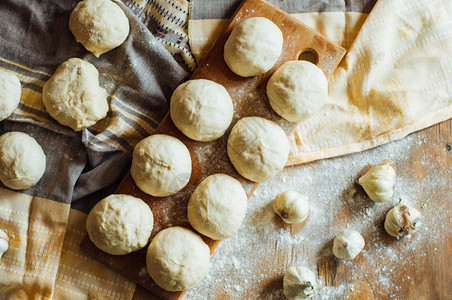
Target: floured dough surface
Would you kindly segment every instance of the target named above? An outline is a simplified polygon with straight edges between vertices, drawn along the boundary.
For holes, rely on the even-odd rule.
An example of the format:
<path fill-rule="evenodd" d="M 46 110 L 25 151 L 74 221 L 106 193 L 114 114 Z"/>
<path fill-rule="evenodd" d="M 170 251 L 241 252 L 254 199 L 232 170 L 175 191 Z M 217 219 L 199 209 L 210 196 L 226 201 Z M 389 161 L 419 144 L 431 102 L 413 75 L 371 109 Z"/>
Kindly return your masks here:
<path fill-rule="evenodd" d="M 107 52 L 121 45 L 128 36 L 130 27 L 128 20 L 122 9 L 115 3 L 109 0 L 85 0 L 78 3 L 72 12 L 69 19 L 69 27 L 77 41 L 83 45 L 87 50 L 92 52 L 97 57 L 102 54 Z"/>
<path fill-rule="evenodd" d="M 21 91 L 21 86 L 20 81 L 14 73 L 3 71 L 5 70 L 0 70 L 0 121 L 1 121 L 9 117 L 14 111 L 17 108 L 20 101 Z"/>
<path fill-rule="evenodd" d="M 211 141 L 220 138 L 225 132 L 231 123 L 233 114 L 233 106 L 231 98 L 225 88 L 221 85 L 211 80 L 199 79 L 195 80 L 190 80 L 178 86 L 171 97 L 170 110 L 171 117 L 174 123 L 179 130 L 191 139 L 199 141 Z"/>
<path fill-rule="evenodd" d="M 230 159 L 236 170 L 244 177 L 252 181 L 261 182 L 266 180 L 272 177 L 282 170 L 287 161 L 289 150 L 289 143 L 286 135 L 280 126 L 271 121 L 258 117 L 245 117 L 237 122 L 233 128 L 227 142 L 227 152 Z"/>
<path fill-rule="evenodd" d="M 280 56 L 282 51 L 283 41 L 283 36 L 281 30 L 271 21 L 262 17 L 249 18 L 236 25 L 224 46 L 224 58 L 226 63 L 233 72 L 243 77 L 247 77 L 259 75 L 264 73 L 271 69 L 275 64 Z"/>
<path fill-rule="evenodd" d="M 98 78 L 99 74 L 96 68 L 88 62 L 77 58 L 71 58 L 63 63 L 58 67 L 53 75 L 45 84 L 43 90 L 42 99 L 48 113 L 61 124 L 70 127 L 75 131 L 79 131 L 93 125 L 106 116 L 109 109 L 105 89 L 100 87 Z"/>
<path fill-rule="evenodd" d="M 198 186 L 193 193 L 188 204 L 188 219 L 193 228 L 202 234 L 216 240 L 226 238 L 234 234 L 239 228 L 245 216 L 247 208 L 247 196 L 240 182 L 230 176 L 223 174 L 214 174 L 204 179 Z"/>
<path fill-rule="evenodd" d="M 275 71 L 269 80 L 267 86 L 267 94 L 270 104 L 274 111 L 287 120 L 294 122 L 301 122 L 307 119 L 319 111 L 326 101 L 328 94 L 328 82 L 322 70 L 312 63 L 305 61 L 290 61 L 285 63 Z"/>
<path fill-rule="evenodd" d="M 139 188 L 144 192 L 153 196 L 162 197 L 173 195 L 185 187 L 191 177 L 192 163 L 190 154 L 186 146 L 178 139 L 168 135 L 156 134 L 148 137 L 140 141 L 134 148 L 131 170 L 131 175 Z"/>
<path fill-rule="evenodd" d="M 34 185 L 40 180 L 44 173 L 46 168 L 46 157 L 41 147 L 35 139 L 26 133 L 18 132 L 10 132 L 3 134 L 0 138 L 0 181 L 6 186 L 12 189 L 19 190 L 26 189 Z"/>
<path fill-rule="evenodd" d="M 199 235 L 186 228 L 176 226 L 165 229 L 161 231 L 153 238 L 147 251 L 146 260 L 147 271 L 156 284 L 168 291 L 181 291 L 193 288 L 202 281 L 207 274 L 209 268 L 210 250 L 208 246 Z"/>
<path fill-rule="evenodd" d="M 153 214 L 149 207 L 143 200 L 129 195 L 117 194 L 113 194 L 103 199 L 93 207 L 88 216 L 86 223 L 86 228 L 90 239 L 97 247 L 103 251 L 113 255 L 124 255 L 143 248 L 147 244 L 153 228 Z"/>

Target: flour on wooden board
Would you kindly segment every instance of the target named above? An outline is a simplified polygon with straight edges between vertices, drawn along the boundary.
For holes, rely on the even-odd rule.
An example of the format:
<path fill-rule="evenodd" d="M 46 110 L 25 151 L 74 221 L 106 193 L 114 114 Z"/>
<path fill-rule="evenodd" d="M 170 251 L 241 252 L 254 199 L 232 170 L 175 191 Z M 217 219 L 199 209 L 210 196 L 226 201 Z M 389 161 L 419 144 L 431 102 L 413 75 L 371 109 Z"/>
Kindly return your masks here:
<path fill-rule="evenodd" d="M 434 208 L 432 196 L 436 188 L 447 189 L 448 181 L 440 178 L 447 172 L 447 165 L 442 169 L 433 167 L 431 172 L 422 176 L 430 176 L 430 185 L 420 188 L 421 179 L 415 178 L 415 174 L 406 168 L 411 153 L 425 142 L 425 136 L 414 134 L 400 140 L 364 152 L 288 168 L 274 178 L 262 183 L 249 200 L 247 215 L 240 229 L 236 234 L 220 243 L 211 258 L 211 267 L 207 276 L 200 285 L 186 294 L 185 299 L 209 299 L 209 295 L 219 291 L 230 299 L 242 299 L 254 295 L 264 299 L 284 299 L 282 292 L 282 278 L 287 266 L 301 264 L 318 274 L 318 264 L 320 260 L 331 260 L 332 252 L 329 246 L 336 235 L 346 227 L 356 230 L 362 234 L 366 242 L 365 250 L 353 261 L 339 261 L 347 271 L 347 281 L 359 283 L 363 280 L 360 276 L 371 269 L 377 280 L 372 283 L 372 290 L 383 291 L 397 291 L 401 282 L 410 281 L 413 274 L 402 273 L 402 277 L 394 278 L 390 275 L 394 270 L 406 268 L 401 262 L 402 253 L 407 259 L 415 250 L 418 257 L 427 255 L 427 247 L 420 247 L 422 241 L 427 238 L 434 244 L 439 244 L 444 235 L 450 234 L 447 212 Z M 355 182 L 358 175 L 366 166 L 379 164 L 386 158 L 391 158 L 398 166 L 394 197 L 386 203 L 375 203 L 369 199 Z M 384 235 L 383 222 L 386 212 L 396 204 L 399 197 L 406 203 L 417 208 L 424 217 L 423 225 L 416 233 L 389 244 L 383 242 Z M 304 227 L 293 234 L 289 226 L 284 227 L 271 207 L 271 202 L 277 194 L 288 189 L 292 189 L 309 196 L 310 213 Z M 361 287 L 355 284 L 332 286 L 325 285 L 320 277 L 317 296 L 322 299 L 345 297 Z M 266 254 L 265 259 L 280 259 L 277 269 L 269 270 L 262 266 L 268 263 L 259 258 Z M 420 157 L 421 165 L 435 165 L 436 161 L 428 156 Z M 337 214 L 345 209 L 348 221 L 341 220 Z"/>

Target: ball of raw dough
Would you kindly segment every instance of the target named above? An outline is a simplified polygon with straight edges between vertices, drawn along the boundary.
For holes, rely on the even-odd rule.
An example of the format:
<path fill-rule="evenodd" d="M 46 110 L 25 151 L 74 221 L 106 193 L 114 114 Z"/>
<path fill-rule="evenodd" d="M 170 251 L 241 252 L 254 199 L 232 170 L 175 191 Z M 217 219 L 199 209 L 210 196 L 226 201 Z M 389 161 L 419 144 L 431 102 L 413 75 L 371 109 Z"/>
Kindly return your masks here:
<path fill-rule="evenodd" d="M 181 291 L 193 288 L 206 276 L 209 268 L 210 250 L 208 246 L 199 235 L 186 228 L 176 226 L 165 229 L 161 231 L 153 238 L 147 251 L 146 260 L 147 271 L 156 284 L 168 291 Z"/>
<path fill-rule="evenodd" d="M 289 143 L 287 137 L 282 128 L 273 122 L 263 118 L 257 117 L 245 117 L 237 122 L 233 128 L 227 142 L 227 152 L 230 159 L 236 170 L 244 177 L 252 181 L 261 182 L 270 178 L 283 169 L 287 161 L 289 150 Z"/>
<path fill-rule="evenodd" d="M 202 234 L 207 236 L 215 240 L 226 238 L 234 234 L 239 228 L 245 216 L 247 208 L 247 196 L 240 182 L 230 176 L 223 174 L 216 174 L 207 177 L 200 183 L 193 193 L 188 204 L 188 219 L 193 228 Z"/>
<path fill-rule="evenodd" d="M 220 138 L 225 132 L 231 123 L 233 114 L 233 106 L 231 98 L 225 88 L 221 85 L 212 81 L 203 79 L 190 80 L 178 86 L 171 97 L 170 110 L 171 117 L 174 123 L 179 130 L 191 139 L 199 141 L 211 141 Z"/>
<path fill-rule="evenodd" d="M 306 268 L 302 266 L 292 266 L 287 269 L 283 279 L 283 292 L 285 297 L 290 300 L 294 300 L 305 299 L 314 294 L 314 290 L 317 286 L 316 280 L 316 276 L 313 272 Z"/>
<path fill-rule="evenodd" d="M 365 243 L 363 238 L 359 232 L 352 230 L 344 230 L 334 239 L 333 246 L 333 253 L 337 258 L 349 260 L 353 260 L 361 251 L 365 247 Z"/>
<path fill-rule="evenodd" d="M 0 230 L 0 259 L 1 259 L 4 253 L 8 250 L 9 246 L 9 237 L 5 230 L 1 229 Z"/>
<path fill-rule="evenodd" d="M 87 50 L 93 53 L 96 57 L 113 49 L 121 45 L 125 40 L 129 33 L 129 23 L 127 18 L 122 9 L 115 3 L 109 0 L 85 0 L 78 3 L 72 12 L 69 19 L 69 27 L 77 41 L 83 45 Z"/>
<path fill-rule="evenodd" d="M 129 195 L 119 194 L 113 194 L 103 199 L 92 208 L 87 218 L 86 227 L 90 240 L 101 250 L 113 255 L 124 255 L 143 248 L 147 244 L 153 228 L 153 215 L 150 208 L 143 200 Z"/>
<path fill-rule="evenodd" d="M 99 74 L 96 68 L 88 62 L 77 58 L 71 58 L 59 66 L 53 75 L 45 84 L 43 88 L 42 99 L 48 113 L 61 124 L 70 127 L 75 131 L 79 131 L 93 125 L 99 120 L 104 118 L 107 114 L 109 108 L 105 90 L 99 86 L 98 78 Z"/>
<path fill-rule="evenodd" d="M 283 43 L 283 36 L 281 30 L 271 21 L 262 17 L 249 18 L 236 25 L 224 46 L 224 58 L 226 63 L 233 72 L 243 77 L 253 76 L 262 74 L 268 71 L 274 66 L 281 54 Z"/>
<path fill-rule="evenodd" d="M 35 139 L 27 134 L 20 132 L 10 132 L 3 134 L 0 138 L 0 181 L 6 186 L 12 189 L 19 190 L 26 189 L 34 185 L 40 180 L 44 173 L 46 168 L 46 156 L 41 147 Z"/>
<path fill-rule="evenodd" d="M 172 195 L 176 193 L 186 186 L 191 176 L 192 164 L 190 154 L 186 146 L 178 139 L 171 136 L 160 134 L 154 134 L 140 141 L 134 149 L 131 170 L 131 174 L 138 187 L 144 192 L 153 196 L 162 197 Z"/>
<path fill-rule="evenodd" d="M 19 105 L 21 93 L 21 86 L 20 81 L 17 76 L 12 73 L 4 71 L 5 70 L 0 70 L 0 121 L 1 121 L 9 117 Z"/>
<path fill-rule="evenodd" d="M 307 119 L 316 113 L 325 104 L 328 94 L 328 82 L 322 70 L 312 63 L 305 61 L 290 61 L 285 63 L 275 71 L 268 82 L 266 89 L 270 104 L 274 111 L 287 120 L 294 122 L 301 122 Z"/>
<path fill-rule="evenodd" d="M 308 196 L 297 193 L 299 192 L 289 190 L 284 192 L 277 195 L 273 201 L 273 208 L 276 213 L 282 218 L 284 222 L 291 224 L 292 223 L 301 223 L 307 218 L 309 211 L 309 207 Z"/>

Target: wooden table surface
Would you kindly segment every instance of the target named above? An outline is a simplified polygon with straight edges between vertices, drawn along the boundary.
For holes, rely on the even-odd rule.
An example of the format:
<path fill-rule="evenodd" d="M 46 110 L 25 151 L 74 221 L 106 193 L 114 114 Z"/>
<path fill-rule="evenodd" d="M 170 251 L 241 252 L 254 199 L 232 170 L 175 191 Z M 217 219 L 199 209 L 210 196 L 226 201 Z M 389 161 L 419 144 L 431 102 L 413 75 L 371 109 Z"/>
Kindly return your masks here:
<path fill-rule="evenodd" d="M 224 258 L 238 261 L 235 267 L 223 264 L 223 268 L 213 268 L 204 282 L 186 295 L 187 299 L 284 299 L 282 292 L 282 279 L 286 267 L 301 261 L 321 277 L 322 287 L 315 298 L 320 299 L 451 299 L 452 274 L 451 195 L 451 163 L 452 121 L 450 120 L 409 135 L 403 139 L 364 152 L 288 168 L 271 183 L 260 185 L 249 202 L 269 202 L 273 196 L 272 186 L 279 185 L 284 189 L 284 174 L 292 176 L 300 172 L 315 174 L 326 169 L 336 169 L 342 165 L 347 170 L 351 166 L 360 172 L 336 170 L 325 176 L 332 182 L 348 176 L 349 186 L 328 199 L 310 199 L 311 209 L 316 206 L 324 210 L 326 201 L 341 207 L 328 218 L 313 221 L 311 214 L 304 226 L 283 224 L 276 217 L 267 224 L 254 224 L 247 221 L 235 236 L 223 241 L 212 257 L 212 264 L 222 263 Z M 357 177 L 369 168 L 369 162 L 377 163 L 389 155 L 396 163 L 397 179 L 395 197 L 410 198 L 410 203 L 417 207 L 423 215 L 424 223 L 420 230 L 411 236 L 397 240 L 387 235 L 383 228 L 384 216 L 392 204 L 375 204 L 367 198 L 361 187 L 354 183 Z M 356 228 L 360 222 L 373 224 L 375 228 L 361 231 L 366 241 L 365 251 L 352 262 L 345 262 L 334 258 L 331 252 L 332 238 L 346 223 Z M 243 249 L 234 249 L 242 239 L 247 238 L 247 231 L 253 230 L 252 226 L 270 226 L 270 230 L 263 230 L 257 240 L 261 241 Z M 315 247 L 310 246 L 310 237 L 316 238 L 315 228 L 309 228 L 310 223 L 326 226 L 329 237 L 318 237 L 326 241 Z M 143 289 L 138 286 L 133 299 L 155 299 Z M 262 208 L 250 207 L 247 218 L 253 220 L 262 216 Z M 302 236 L 309 237 L 294 243 L 281 243 L 281 236 Z M 304 176 L 295 176 L 290 179 L 303 185 Z M 326 182 L 316 182 L 315 177 L 313 183 L 321 187 Z M 265 213 L 271 213 L 268 207 L 264 207 Z M 325 177 L 317 180 L 324 181 Z"/>

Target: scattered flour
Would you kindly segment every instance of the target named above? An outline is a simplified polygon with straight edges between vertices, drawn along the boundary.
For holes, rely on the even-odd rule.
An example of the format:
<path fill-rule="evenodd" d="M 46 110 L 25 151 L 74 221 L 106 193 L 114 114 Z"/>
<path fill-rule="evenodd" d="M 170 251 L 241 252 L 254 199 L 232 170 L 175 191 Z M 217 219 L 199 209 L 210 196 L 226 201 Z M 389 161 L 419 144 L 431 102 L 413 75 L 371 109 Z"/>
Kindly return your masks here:
<path fill-rule="evenodd" d="M 443 179 L 450 167 L 446 164 L 438 166 L 435 158 L 427 155 L 415 158 L 428 170 L 417 174 L 410 167 L 410 161 L 414 159 L 413 153 L 426 142 L 425 136 L 417 132 L 401 140 L 359 153 L 288 168 L 274 178 L 261 184 L 250 199 L 246 218 L 239 231 L 231 237 L 222 241 L 211 257 L 211 266 L 208 276 L 194 289 L 186 293 L 185 299 L 213 299 L 213 295 L 226 299 L 284 299 L 282 292 L 282 280 L 286 268 L 291 265 L 302 264 L 318 274 L 320 270 L 338 269 L 337 278 L 319 278 L 318 299 L 333 299 L 358 295 L 365 287 L 377 296 L 396 299 L 401 285 L 417 275 L 403 272 L 411 258 L 426 256 L 429 245 L 442 245 L 443 235 L 451 236 L 449 211 L 438 209 L 434 204 L 435 190 L 448 190 L 451 179 Z M 385 203 L 373 203 L 355 181 L 367 166 L 381 163 L 386 158 L 391 158 L 396 164 L 397 180 L 393 199 Z M 383 230 L 383 223 L 386 212 L 397 203 L 399 196 L 406 203 L 419 209 L 425 218 L 423 224 L 417 233 L 398 240 L 388 236 Z M 284 224 L 272 210 L 271 201 L 278 193 L 290 189 L 309 195 L 311 211 L 305 224 L 292 226 Z M 332 257 L 332 240 L 343 229 L 347 227 L 359 231 L 364 237 L 366 245 L 363 251 L 353 262 L 337 260 Z M 428 234 L 429 244 L 422 243 Z M 430 184 L 422 185 L 425 180 L 427 176 Z"/>

